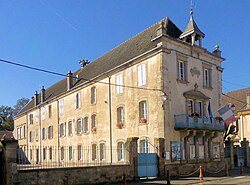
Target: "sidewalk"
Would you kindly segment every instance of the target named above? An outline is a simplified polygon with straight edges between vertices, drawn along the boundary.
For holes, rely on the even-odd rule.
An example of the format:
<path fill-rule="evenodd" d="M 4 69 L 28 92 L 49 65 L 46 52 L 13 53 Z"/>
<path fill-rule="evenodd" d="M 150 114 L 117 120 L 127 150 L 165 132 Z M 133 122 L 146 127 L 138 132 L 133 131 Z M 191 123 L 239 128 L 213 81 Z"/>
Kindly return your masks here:
<path fill-rule="evenodd" d="M 245 185 L 250 184 L 250 168 L 244 168 L 242 175 L 239 168 L 234 168 L 236 169 L 229 170 L 229 176 L 227 177 L 225 176 L 225 172 L 223 171 L 217 174 L 213 174 L 205 173 L 202 182 L 199 178 L 199 173 L 197 173 L 190 177 L 184 177 L 186 178 L 180 177 L 171 177 L 170 180 L 171 185 L 184 185 L 205 184 L 227 184 L 234 185 L 240 184 Z M 148 184 L 150 185 L 155 184 L 153 185 L 167 184 L 167 181 L 158 179 L 154 178 L 156 179 L 142 179 L 138 181 L 129 181 L 128 180 L 127 185 L 137 185 Z M 111 183 L 111 185 L 123 185 L 122 181 L 121 183 Z"/>

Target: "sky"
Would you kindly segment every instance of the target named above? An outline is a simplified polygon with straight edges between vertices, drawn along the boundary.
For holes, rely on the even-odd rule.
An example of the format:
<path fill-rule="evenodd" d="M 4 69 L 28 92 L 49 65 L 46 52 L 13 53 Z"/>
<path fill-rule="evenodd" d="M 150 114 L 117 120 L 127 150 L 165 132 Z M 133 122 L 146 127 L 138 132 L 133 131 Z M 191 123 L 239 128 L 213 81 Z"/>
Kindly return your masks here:
<path fill-rule="evenodd" d="M 7 0 L 9 1 L 0 0 L 0 59 L 14 62 L 34 67 L 65 74 L 70 70 L 74 71 L 80 68 L 79 61 L 83 59 L 93 61 L 113 48 L 164 18 L 168 17 L 184 32 L 189 20 L 190 4 L 190 0 L 73 0 Z M 249 33 L 250 27 L 250 0 L 193 0 L 194 19 L 199 27 L 206 35 L 203 41 L 203 47 L 212 52 L 215 45 L 218 44 L 222 53 L 222 57 L 226 59 L 222 64 L 223 70 L 223 92 L 227 92 L 239 89 L 250 87 L 250 68 L 248 55 L 250 52 L 250 37 Z M 0 62 L 0 105 L 10 106 L 14 106 L 17 100 L 23 97 L 30 99 L 44 85 L 46 89 L 64 77 L 36 71 Z"/>

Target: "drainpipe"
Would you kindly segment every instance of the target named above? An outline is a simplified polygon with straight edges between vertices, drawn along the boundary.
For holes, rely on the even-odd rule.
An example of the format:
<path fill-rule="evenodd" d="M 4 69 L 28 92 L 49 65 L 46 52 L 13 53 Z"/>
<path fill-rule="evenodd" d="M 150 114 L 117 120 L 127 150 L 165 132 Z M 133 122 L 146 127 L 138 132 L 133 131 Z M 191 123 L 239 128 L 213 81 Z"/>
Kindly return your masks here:
<path fill-rule="evenodd" d="M 110 127 L 110 162 L 112 165 L 112 159 L 113 161 L 112 154 L 112 119 L 111 104 L 111 78 L 109 75 L 108 79 L 109 77 L 109 113 Z"/>

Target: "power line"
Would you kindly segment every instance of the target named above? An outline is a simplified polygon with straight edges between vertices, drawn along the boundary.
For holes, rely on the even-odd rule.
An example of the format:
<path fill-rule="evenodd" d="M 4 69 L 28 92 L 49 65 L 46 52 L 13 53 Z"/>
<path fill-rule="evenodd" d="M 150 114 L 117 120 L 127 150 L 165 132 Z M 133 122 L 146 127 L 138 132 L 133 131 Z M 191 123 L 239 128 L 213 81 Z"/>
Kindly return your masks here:
<path fill-rule="evenodd" d="M 247 102 L 244 102 L 231 96 L 227 95 L 223 93 L 221 94 L 223 95 L 237 101 L 241 103 L 247 104 L 245 103 Z"/>
<path fill-rule="evenodd" d="M 37 71 L 51 74 L 64 77 L 67 77 L 67 75 L 60 73 L 43 69 L 26 65 L 10 61 L 6 60 L 0 59 L 0 62 L 8 64 L 13 65 L 20 67 L 26 68 L 28 69 Z M 109 84 L 113 86 L 117 86 L 127 88 L 143 90 L 156 91 L 162 92 L 162 90 L 160 89 L 150 88 L 146 88 L 133 86 L 123 85 L 119 85 L 111 83 L 106 82 L 102 82 L 95 80 L 93 80 L 82 78 L 72 76 L 72 78 L 83 80 L 85 81 L 98 83 L 103 84 L 109 85 Z"/>
<path fill-rule="evenodd" d="M 223 80 L 222 79 L 223 82 L 234 85 L 242 87 L 250 87 L 245 85 L 244 85 L 231 82 L 230 82 Z"/>

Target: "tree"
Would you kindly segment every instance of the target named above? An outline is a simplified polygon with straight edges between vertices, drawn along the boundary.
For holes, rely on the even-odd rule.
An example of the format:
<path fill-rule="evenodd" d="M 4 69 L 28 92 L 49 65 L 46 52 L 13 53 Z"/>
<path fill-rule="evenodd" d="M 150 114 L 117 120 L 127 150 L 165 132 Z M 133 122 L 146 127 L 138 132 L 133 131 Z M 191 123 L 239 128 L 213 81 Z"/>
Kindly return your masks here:
<path fill-rule="evenodd" d="M 0 130 L 4 130 L 13 131 L 14 127 L 14 116 L 16 116 L 28 102 L 29 100 L 25 98 L 20 98 L 22 99 L 17 100 L 17 102 L 15 106 L 14 107 L 4 106 L 5 105 L 0 106 Z"/>
<path fill-rule="evenodd" d="M 18 100 L 17 101 L 17 102 L 15 106 L 14 107 L 13 112 L 13 116 L 16 116 L 24 107 L 29 101 L 30 100 L 26 98 L 22 98 Z"/>
<path fill-rule="evenodd" d="M 13 108 L 8 106 L 2 106 L 4 105 L 0 106 L 0 119 L 1 117 L 0 124 L 0 130 L 7 130 L 12 131 L 14 128 L 13 112 Z"/>

